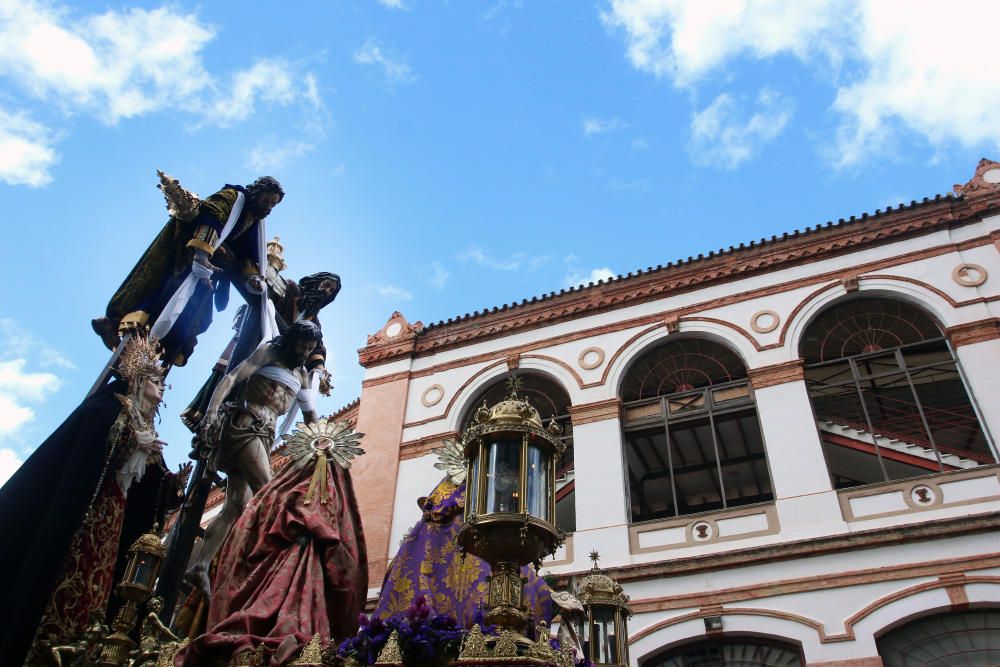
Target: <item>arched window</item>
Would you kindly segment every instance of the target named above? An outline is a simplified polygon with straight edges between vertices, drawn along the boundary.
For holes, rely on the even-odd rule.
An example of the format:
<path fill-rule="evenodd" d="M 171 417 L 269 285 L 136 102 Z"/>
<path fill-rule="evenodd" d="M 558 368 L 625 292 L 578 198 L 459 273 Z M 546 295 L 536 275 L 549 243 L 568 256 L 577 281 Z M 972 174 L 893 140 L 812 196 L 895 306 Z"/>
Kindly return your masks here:
<path fill-rule="evenodd" d="M 744 364 L 736 354 L 722 344 L 700 339 L 685 339 L 669 342 L 645 353 L 633 363 L 623 381 L 620 393 L 624 408 L 623 425 L 632 522 L 652 520 L 773 500 L 772 487 L 754 401 Z"/>
<path fill-rule="evenodd" d="M 732 637 L 705 640 L 676 647 L 650 659 L 641 662 L 641 667 L 801 667 L 803 663 L 800 649 L 793 645 L 782 642 L 745 637 Z"/>
<path fill-rule="evenodd" d="M 885 667 L 953 667 L 959 665 L 966 667 L 994 667 L 1000 663 L 1000 612 L 993 610 L 974 610 L 961 613 L 951 613 L 922 618 L 910 622 L 887 633 L 877 640 L 878 651 Z"/>
<path fill-rule="evenodd" d="M 870 297 L 840 302 L 820 314 L 806 329 L 800 351 L 805 363 L 805 378 L 834 485 L 839 488 L 974 467 L 995 461 L 962 379 L 956 361 L 939 326 L 925 311 L 907 302 L 890 298 Z"/>
<path fill-rule="evenodd" d="M 562 386 L 547 376 L 520 371 L 515 376 L 519 395 L 529 401 L 539 412 L 545 424 L 552 418 L 563 427 L 563 434 L 560 438 L 567 447 L 556 466 L 556 525 L 568 533 L 575 532 L 575 495 L 572 423 L 569 414 L 570 398 Z M 484 388 L 467 407 L 461 426 L 461 432 L 468 428 L 476 408 L 484 403 L 491 405 L 501 401 L 510 394 L 510 378 L 500 379 Z"/>

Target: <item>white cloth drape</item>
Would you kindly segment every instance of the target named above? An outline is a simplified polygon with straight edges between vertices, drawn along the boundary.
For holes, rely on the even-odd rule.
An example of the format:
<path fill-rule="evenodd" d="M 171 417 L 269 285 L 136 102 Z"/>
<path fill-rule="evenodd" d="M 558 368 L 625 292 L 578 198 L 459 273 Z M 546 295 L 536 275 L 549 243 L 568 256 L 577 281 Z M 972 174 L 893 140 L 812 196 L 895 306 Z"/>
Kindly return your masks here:
<path fill-rule="evenodd" d="M 191 271 L 166 304 L 150 330 L 150 335 L 161 340 L 167 335 L 180 316 L 188 302 L 193 295 L 198 284 L 199 278 L 195 271 Z M 242 192 L 238 192 L 229 216 L 218 238 L 213 245 L 213 250 L 217 250 L 229 235 L 240 216 L 245 202 L 245 196 Z"/>

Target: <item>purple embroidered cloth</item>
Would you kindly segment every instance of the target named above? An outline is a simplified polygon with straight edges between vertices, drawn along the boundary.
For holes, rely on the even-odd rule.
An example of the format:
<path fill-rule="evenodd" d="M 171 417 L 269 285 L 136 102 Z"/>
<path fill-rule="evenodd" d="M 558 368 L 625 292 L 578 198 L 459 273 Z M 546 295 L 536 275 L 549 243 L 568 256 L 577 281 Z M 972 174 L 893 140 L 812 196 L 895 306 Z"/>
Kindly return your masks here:
<path fill-rule="evenodd" d="M 455 538 L 462 524 L 465 500 L 465 484 L 456 485 L 446 478 L 435 487 L 430 496 L 417 500 L 424 516 L 407 533 L 385 576 L 379 599 L 373 615 L 384 619 L 405 611 L 422 594 L 435 613 L 454 617 L 462 627 L 470 629 L 481 606 L 485 605 L 490 567 L 485 561 L 469 553 L 463 561 L 455 543 Z M 551 624 L 553 609 L 550 588 L 531 566 L 524 566 L 521 573 L 527 580 L 524 587 L 524 601 L 531 618 L 530 629 L 543 620 Z"/>

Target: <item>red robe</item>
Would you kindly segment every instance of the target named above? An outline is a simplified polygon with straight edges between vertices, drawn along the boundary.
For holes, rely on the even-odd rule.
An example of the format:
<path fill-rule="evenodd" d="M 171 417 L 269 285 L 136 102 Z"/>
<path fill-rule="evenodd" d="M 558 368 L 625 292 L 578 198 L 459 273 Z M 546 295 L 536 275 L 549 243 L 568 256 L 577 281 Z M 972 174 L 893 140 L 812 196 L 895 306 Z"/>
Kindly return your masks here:
<path fill-rule="evenodd" d="M 198 665 L 207 657 L 229 657 L 245 649 L 264 644 L 273 665 L 288 664 L 315 633 L 325 641 L 341 640 L 356 634 L 358 614 L 363 610 L 367 593 L 367 559 L 361 520 L 349 474 L 330 461 L 326 467 L 329 501 L 323 505 L 316 494 L 308 505 L 305 501 L 316 464 L 310 463 L 295 471 L 288 465 L 257 493 L 239 518 L 221 551 L 207 623 L 209 629 L 176 658 L 177 667 Z"/>

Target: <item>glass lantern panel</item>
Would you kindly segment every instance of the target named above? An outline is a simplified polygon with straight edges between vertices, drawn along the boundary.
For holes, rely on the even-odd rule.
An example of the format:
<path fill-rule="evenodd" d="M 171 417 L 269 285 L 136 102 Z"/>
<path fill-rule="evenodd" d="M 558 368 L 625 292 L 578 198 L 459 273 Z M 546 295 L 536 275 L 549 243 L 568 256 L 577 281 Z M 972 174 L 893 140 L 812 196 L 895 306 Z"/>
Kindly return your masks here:
<path fill-rule="evenodd" d="M 521 439 L 492 441 L 487 447 L 486 513 L 503 512 L 520 512 L 519 498 L 521 457 Z"/>
<path fill-rule="evenodd" d="M 584 656 L 590 657 L 590 625 L 586 618 L 582 618 L 576 622 L 577 632 L 583 652 Z"/>
<path fill-rule="evenodd" d="M 550 512 L 549 493 L 552 482 L 549 478 L 550 469 L 549 456 L 536 446 L 529 445 L 528 450 L 527 475 L 527 489 L 528 513 L 533 516 L 546 521 L 551 521 Z"/>
<path fill-rule="evenodd" d="M 591 635 L 592 649 L 591 654 L 596 664 L 618 664 L 618 650 L 615 623 L 616 610 L 612 607 L 594 605 L 592 609 L 592 618 Z"/>
<path fill-rule="evenodd" d="M 475 450 L 472 454 L 473 458 L 466 481 L 467 490 L 465 498 L 465 515 L 468 516 L 479 513 L 478 500 L 480 460 L 478 453 L 478 443 Z"/>
<path fill-rule="evenodd" d="M 131 583 L 141 587 L 149 589 L 152 588 L 153 566 L 152 560 L 148 554 L 139 554 L 137 557 L 136 568 Z"/>

